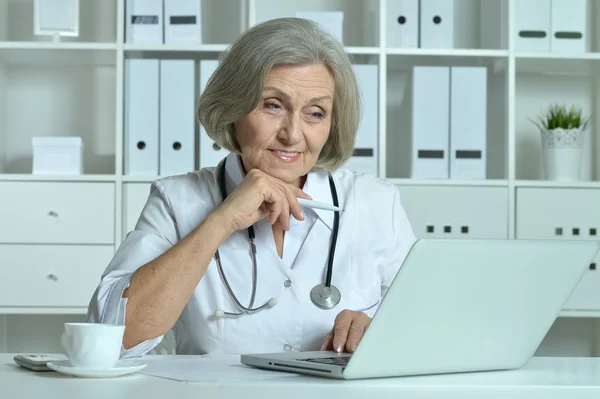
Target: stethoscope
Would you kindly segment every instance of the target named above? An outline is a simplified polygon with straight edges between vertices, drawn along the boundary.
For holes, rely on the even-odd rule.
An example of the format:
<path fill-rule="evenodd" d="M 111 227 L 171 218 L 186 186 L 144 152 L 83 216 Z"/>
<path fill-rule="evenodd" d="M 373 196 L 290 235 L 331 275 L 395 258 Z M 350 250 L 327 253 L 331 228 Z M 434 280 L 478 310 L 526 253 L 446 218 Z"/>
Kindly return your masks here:
<path fill-rule="evenodd" d="M 233 291 L 224 273 L 218 249 L 214 257 L 224 284 L 228 292 L 241 312 L 226 312 L 220 309 L 216 310 L 214 315 L 218 318 L 225 316 L 241 316 L 245 314 L 256 312 L 264 308 L 276 306 L 277 302 L 275 298 L 270 299 L 262 305 L 253 309 L 257 284 L 257 266 L 256 255 L 255 234 L 253 226 L 249 226 L 247 230 L 252 254 L 253 273 L 252 278 L 252 290 L 249 305 L 246 307 L 242 305 Z M 339 211 L 334 211 L 334 224 L 332 238 L 329 251 L 327 271 L 325 282 L 317 285 L 310 291 L 310 298 L 314 305 L 321 309 L 331 309 L 338 305 L 341 299 L 340 291 L 335 286 L 331 284 L 333 263 L 339 225 Z M 226 157 L 222 163 L 219 173 L 219 187 L 224 201 L 227 196 L 225 180 L 225 169 Z M 328 174 L 330 189 L 334 206 L 338 206 L 338 199 L 335 184 L 330 173 Z"/>

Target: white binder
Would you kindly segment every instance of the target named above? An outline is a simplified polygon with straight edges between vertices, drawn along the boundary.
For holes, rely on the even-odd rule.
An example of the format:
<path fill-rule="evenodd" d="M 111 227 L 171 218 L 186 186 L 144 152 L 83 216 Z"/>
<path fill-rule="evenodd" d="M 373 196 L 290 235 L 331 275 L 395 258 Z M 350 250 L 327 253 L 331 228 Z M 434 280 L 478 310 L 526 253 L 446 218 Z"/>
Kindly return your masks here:
<path fill-rule="evenodd" d="M 126 30 L 125 34 L 127 43 L 154 44 L 163 44 L 163 5 L 162 0 L 126 0 Z"/>
<path fill-rule="evenodd" d="M 420 0 L 420 47 L 425 48 L 454 48 L 454 0 Z"/>
<path fill-rule="evenodd" d="M 229 151 L 221 147 L 217 144 L 207 135 L 206 131 L 202 125 L 200 125 L 199 152 L 199 160 L 200 168 L 216 166 L 221 160 L 229 154 Z M 200 60 L 200 93 L 203 92 L 209 79 L 216 69 L 218 65 L 218 60 Z"/>
<path fill-rule="evenodd" d="M 473 21 L 477 20 L 481 17 L 476 13 L 479 8 L 476 0 L 420 0 L 420 47 L 425 48 L 476 48 L 477 26 Z"/>
<path fill-rule="evenodd" d="M 419 0 L 387 0 L 387 12 L 386 16 L 387 20 L 387 47 L 410 48 L 415 48 L 419 47 Z"/>
<path fill-rule="evenodd" d="M 144 175 L 157 176 L 159 171 L 159 61 L 155 59 L 126 59 L 125 64 L 125 86 L 124 139 L 124 174 L 129 175 Z"/>
<path fill-rule="evenodd" d="M 194 60 L 160 60 L 160 176 L 183 174 L 194 170 L 194 161 L 195 149 L 194 145 L 195 125 L 195 106 Z"/>
<path fill-rule="evenodd" d="M 451 78 L 450 83 L 450 179 L 486 179 L 486 143 L 487 121 L 487 69 L 483 67 L 452 67 L 450 74 Z"/>
<path fill-rule="evenodd" d="M 449 107 L 450 75 L 449 67 L 414 67 L 412 79 L 412 161 L 411 174 L 413 178 L 426 179 L 447 179 L 449 175 Z"/>
<path fill-rule="evenodd" d="M 343 24 L 344 14 L 340 11 L 300 11 L 296 13 L 296 17 L 310 20 L 315 22 L 328 31 L 339 41 L 343 44 Z"/>
<path fill-rule="evenodd" d="M 591 6 L 589 0 L 552 0 L 551 7 L 551 50 L 554 52 L 563 52 L 576 53 L 589 52 L 591 49 Z"/>
<path fill-rule="evenodd" d="M 378 65 L 372 65 L 368 64 L 360 65 L 355 64 L 353 68 L 359 84 L 362 100 L 363 109 L 362 116 L 359 126 L 353 155 L 346 163 L 343 167 L 350 170 L 361 173 L 366 173 L 378 176 Z"/>
<path fill-rule="evenodd" d="M 515 37 L 517 51 L 528 51 L 545 52 L 550 51 L 551 9 L 551 0 L 519 0 L 514 2 L 516 7 L 515 11 L 516 21 L 515 26 L 517 30 Z"/>
<path fill-rule="evenodd" d="M 202 43 L 201 26 L 201 0 L 164 0 L 164 22 L 165 26 L 164 33 L 164 40 L 166 44 L 175 44 L 179 43 L 188 44 L 198 44 Z"/>

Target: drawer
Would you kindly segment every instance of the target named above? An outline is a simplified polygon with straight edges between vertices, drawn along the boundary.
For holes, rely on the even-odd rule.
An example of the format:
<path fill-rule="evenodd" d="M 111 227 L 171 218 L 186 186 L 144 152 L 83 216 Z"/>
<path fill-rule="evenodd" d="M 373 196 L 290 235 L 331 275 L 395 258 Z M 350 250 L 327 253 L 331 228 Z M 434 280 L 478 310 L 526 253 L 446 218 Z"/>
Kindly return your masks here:
<path fill-rule="evenodd" d="M 560 239 L 583 240 L 600 240 L 600 211 L 598 207 L 600 203 L 600 190 L 594 189 L 565 189 L 543 188 L 519 188 L 517 192 L 516 215 L 517 239 Z M 600 310 L 600 254 L 594 261 L 564 306 L 563 310 Z"/>
<path fill-rule="evenodd" d="M 504 239 L 508 238 L 508 189 L 501 187 L 444 187 L 422 186 L 399 186 L 402 203 L 415 233 L 418 238 L 453 238 Z"/>
<path fill-rule="evenodd" d="M 149 183 L 125 183 L 123 191 L 123 237 L 124 237 L 135 228 L 140 215 L 147 201 L 150 192 L 151 184 Z"/>
<path fill-rule="evenodd" d="M 104 271 L 114 255 L 114 246 L 42 245 L 0 245 L 0 276 L 0 307 L 18 306 L 41 307 L 87 307 Z"/>
<path fill-rule="evenodd" d="M 0 218 L 3 226 L 0 230 L 0 243 L 19 243 L 36 244 L 40 243 L 59 244 L 114 244 L 115 192 L 114 183 L 44 182 L 0 182 Z"/>
<path fill-rule="evenodd" d="M 564 189 L 542 188 L 518 188 L 517 193 L 516 210 L 517 217 L 517 238 L 558 239 L 562 238 L 569 239 L 600 239 L 600 189 Z"/>
<path fill-rule="evenodd" d="M 600 255 L 597 255 L 596 258 L 590 266 L 564 306 L 563 307 L 564 310 L 575 310 L 600 311 Z"/>

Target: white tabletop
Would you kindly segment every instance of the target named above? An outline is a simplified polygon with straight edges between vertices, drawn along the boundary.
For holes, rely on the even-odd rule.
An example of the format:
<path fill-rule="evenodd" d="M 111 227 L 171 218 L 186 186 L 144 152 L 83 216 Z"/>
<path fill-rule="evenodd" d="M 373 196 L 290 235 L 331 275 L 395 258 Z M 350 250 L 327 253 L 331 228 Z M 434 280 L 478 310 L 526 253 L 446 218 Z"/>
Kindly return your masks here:
<path fill-rule="evenodd" d="M 182 382 L 139 374 L 106 379 L 74 378 L 54 372 L 33 372 L 19 367 L 13 361 L 14 354 L 0 354 L 0 398 L 68 399 L 75 398 L 109 398 L 113 399 L 158 398 L 176 399 L 199 398 L 226 398 L 234 397 L 267 399 L 322 398 L 367 398 L 470 399 L 499 398 L 573 399 L 600 398 L 600 358 L 533 358 L 523 369 L 511 371 L 487 372 L 446 375 L 343 381 L 307 376 L 296 376 L 271 380 L 243 381 L 227 384 L 220 382 Z M 168 356 L 148 356 L 138 360 L 166 359 Z"/>

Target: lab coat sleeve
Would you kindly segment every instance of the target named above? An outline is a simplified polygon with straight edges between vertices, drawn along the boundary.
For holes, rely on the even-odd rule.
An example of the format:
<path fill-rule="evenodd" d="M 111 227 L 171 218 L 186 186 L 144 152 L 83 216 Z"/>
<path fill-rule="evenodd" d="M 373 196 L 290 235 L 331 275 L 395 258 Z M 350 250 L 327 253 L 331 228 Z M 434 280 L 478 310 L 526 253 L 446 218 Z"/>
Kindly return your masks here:
<path fill-rule="evenodd" d="M 382 277 L 381 292 L 382 299 L 387 292 L 409 251 L 416 240 L 412 227 L 401 202 L 400 194 L 397 187 L 394 187 L 394 191 L 392 207 L 392 228 L 391 241 L 389 247 L 391 251 L 390 255 L 386 263 L 382 265 L 382 269 L 380 273 Z"/>
<path fill-rule="evenodd" d="M 156 181 L 152 184 L 149 196 L 134 230 L 129 233 L 117 251 L 101 278 L 99 285 L 93 295 L 88 308 L 88 322 L 124 325 L 126 312 L 127 298 L 123 298 L 123 292 L 129 285 L 131 277 L 138 268 L 158 257 L 179 240 L 176 225 L 168 198 L 160 181 Z M 121 358 L 140 356 L 147 353 L 162 341 L 163 336 L 159 336 L 143 342 L 129 349 L 121 348 Z"/>

